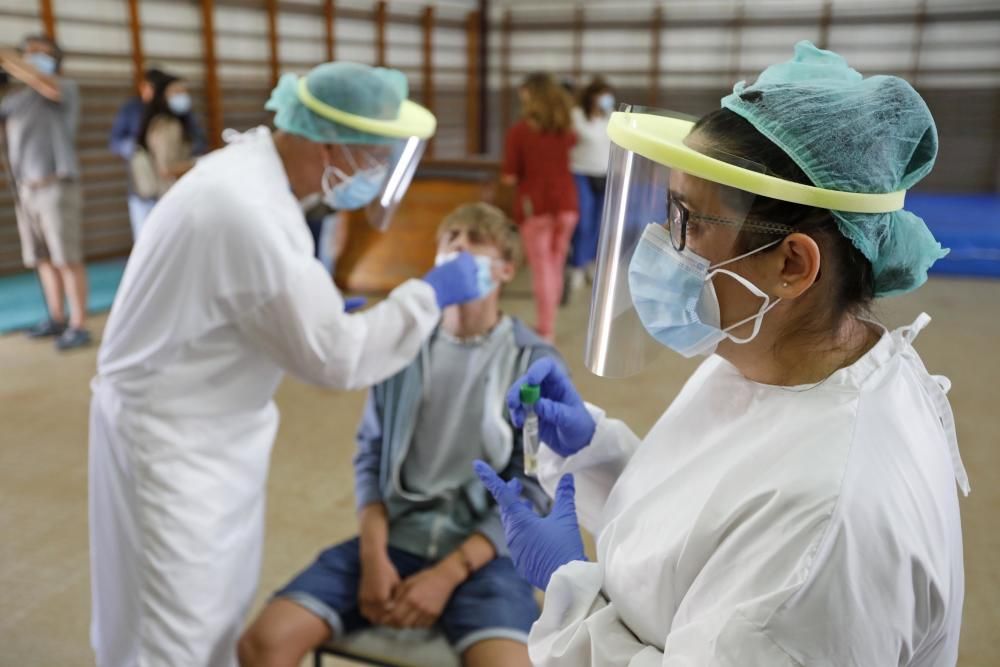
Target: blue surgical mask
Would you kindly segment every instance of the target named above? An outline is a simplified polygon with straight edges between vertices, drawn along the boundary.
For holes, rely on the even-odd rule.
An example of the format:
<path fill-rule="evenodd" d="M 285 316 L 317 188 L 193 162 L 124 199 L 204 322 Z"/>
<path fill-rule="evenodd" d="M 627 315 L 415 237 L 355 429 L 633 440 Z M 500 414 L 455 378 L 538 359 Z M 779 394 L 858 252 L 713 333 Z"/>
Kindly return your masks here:
<path fill-rule="evenodd" d="M 599 96 L 597 100 L 597 103 L 600 109 L 604 111 L 606 114 L 610 114 L 614 110 L 616 98 L 610 93 L 606 93 Z"/>
<path fill-rule="evenodd" d="M 321 183 L 324 195 L 323 201 L 328 206 L 336 210 L 357 210 L 367 205 L 377 197 L 381 191 L 387 171 L 386 167 L 381 165 L 357 171 L 351 176 L 346 175 L 343 171 L 332 165 L 328 165 L 324 171 Z M 336 176 L 340 180 L 335 184 L 331 184 L 332 176 Z"/>
<path fill-rule="evenodd" d="M 167 104 L 171 112 L 178 115 L 183 115 L 189 113 L 192 107 L 192 101 L 191 96 L 187 93 L 177 93 L 167 98 Z"/>
<path fill-rule="evenodd" d="M 55 58 L 45 53 L 39 52 L 25 54 L 24 59 L 36 69 L 43 74 L 48 75 L 54 75 L 57 69 L 57 62 Z"/>
<path fill-rule="evenodd" d="M 493 291 L 497 286 L 492 275 L 492 265 L 495 260 L 492 257 L 470 253 L 477 265 L 477 299 L 485 297 Z M 439 266 L 458 257 L 459 252 L 450 252 L 448 253 L 438 253 L 435 258 L 435 266 Z"/>
<path fill-rule="evenodd" d="M 640 320 L 647 331 L 659 342 L 686 357 L 712 354 L 722 340 L 728 338 L 738 344 L 749 343 L 759 334 L 763 316 L 781 299 L 773 299 L 744 277 L 721 267 L 760 252 L 779 243 L 781 239 L 745 254 L 713 266 L 705 259 L 687 249 L 679 251 L 673 247 L 667 230 L 661 224 L 649 224 L 644 232 L 630 262 L 628 280 L 632 300 Z M 711 277 L 719 273 L 726 274 L 739 282 L 755 295 L 763 299 L 763 303 L 755 315 L 722 329 L 720 307 Z M 728 332 L 751 321 L 755 323 L 752 332 L 747 338 L 737 338 Z"/>

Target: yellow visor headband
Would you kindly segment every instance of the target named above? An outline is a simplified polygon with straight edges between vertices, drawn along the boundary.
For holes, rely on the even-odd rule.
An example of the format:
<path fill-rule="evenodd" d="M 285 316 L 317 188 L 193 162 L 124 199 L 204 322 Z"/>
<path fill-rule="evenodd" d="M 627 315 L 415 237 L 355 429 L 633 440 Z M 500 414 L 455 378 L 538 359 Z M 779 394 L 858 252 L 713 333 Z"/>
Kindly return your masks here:
<path fill-rule="evenodd" d="M 880 194 L 872 194 L 836 191 L 790 181 L 725 162 L 694 150 L 683 143 L 694 125 L 692 121 L 673 117 L 624 111 L 612 113 L 607 130 L 608 135 L 615 144 L 658 163 L 684 172 L 693 176 L 763 196 L 798 204 L 839 211 L 861 213 L 883 213 L 903 209 L 906 190 Z"/>
<path fill-rule="evenodd" d="M 396 118 L 391 120 L 375 119 L 346 112 L 331 106 L 313 96 L 307 87 L 306 77 L 301 77 L 297 85 L 297 97 L 311 111 L 324 118 L 344 125 L 353 129 L 384 137 L 399 138 L 416 137 L 422 139 L 429 139 L 436 131 L 436 118 L 429 110 L 409 100 L 403 100 Z"/>

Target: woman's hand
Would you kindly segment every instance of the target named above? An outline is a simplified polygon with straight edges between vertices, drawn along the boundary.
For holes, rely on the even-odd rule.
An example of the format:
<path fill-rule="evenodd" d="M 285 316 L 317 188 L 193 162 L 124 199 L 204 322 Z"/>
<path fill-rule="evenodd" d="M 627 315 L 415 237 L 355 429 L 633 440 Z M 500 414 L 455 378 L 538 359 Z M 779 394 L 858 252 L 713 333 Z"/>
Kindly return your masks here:
<path fill-rule="evenodd" d="M 567 457 L 588 446 L 596 429 L 596 424 L 566 373 L 559 364 L 550 357 L 544 357 L 532 364 L 524 376 L 514 382 L 507 394 L 507 405 L 514 425 L 519 428 L 523 426 L 526 411 L 520 399 L 520 388 L 526 384 L 540 385 L 540 398 L 533 406 L 539 422 L 539 434 L 542 441 L 560 456 Z"/>
<path fill-rule="evenodd" d="M 546 588 L 553 573 L 561 566 L 575 560 L 586 560 L 575 508 L 575 487 L 572 475 L 564 475 L 560 480 L 556 491 L 554 504 L 549 515 L 543 518 L 536 514 L 528 501 L 521 497 L 522 486 L 519 480 L 503 481 L 489 465 L 482 461 L 476 461 L 474 467 L 477 474 L 498 503 L 506 538 L 515 568 L 528 582 L 542 590 Z"/>

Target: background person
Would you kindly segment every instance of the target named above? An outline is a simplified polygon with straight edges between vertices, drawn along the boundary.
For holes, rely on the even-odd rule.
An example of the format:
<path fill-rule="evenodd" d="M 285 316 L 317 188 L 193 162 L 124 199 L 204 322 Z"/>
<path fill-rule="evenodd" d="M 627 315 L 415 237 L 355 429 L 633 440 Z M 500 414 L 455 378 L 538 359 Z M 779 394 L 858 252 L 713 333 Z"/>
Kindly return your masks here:
<path fill-rule="evenodd" d="M 48 318 L 28 331 L 31 338 L 56 337 L 57 349 L 68 350 L 90 344 L 91 337 L 85 326 L 88 290 L 82 245 L 82 194 L 79 178 L 79 166 L 75 142 L 79 119 L 79 88 L 75 82 L 61 75 L 63 54 L 55 42 L 42 35 L 25 37 L 20 54 L 10 50 L 0 51 L 0 65 L 11 77 L 24 84 L 22 88 L 6 94 L 0 102 L 0 118 L 5 126 L 10 162 L 18 189 L 18 205 L 16 211 L 24 265 L 38 272 L 48 311 Z M 65 313 L 64 298 L 69 304 L 69 319 Z"/>
<path fill-rule="evenodd" d="M 563 276 L 571 237 L 578 218 L 576 189 L 569 168 L 569 152 L 575 141 L 570 119 L 571 99 L 565 91 L 548 73 L 536 73 L 527 77 L 519 89 L 523 117 L 507 132 L 502 170 L 501 183 L 507 186 L 516 186 L 514 209 L 532 276 L 534 297 L 536 304 L 536 331 L 547 340 L 554 341 L 556 312 L 562 294 Z"/>

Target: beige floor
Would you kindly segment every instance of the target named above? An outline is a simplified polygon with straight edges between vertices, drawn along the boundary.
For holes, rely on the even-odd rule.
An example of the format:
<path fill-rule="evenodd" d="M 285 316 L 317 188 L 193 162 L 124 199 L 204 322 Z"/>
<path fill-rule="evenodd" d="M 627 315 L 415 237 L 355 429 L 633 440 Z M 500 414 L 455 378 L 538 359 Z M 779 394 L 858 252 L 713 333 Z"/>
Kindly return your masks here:
<path fill-rule="evenodd" d="M 93 664 L 87 637 L 89 597 L 86 513 L 86 430 L 89 377 L 93 374 L 95 350 L 58 357 L 49 346 L 10 336 L 0 339 L 0 664 L 4 667 L 53 666 L 73 667 Z M 961 447 L 975 492 L 962 502 L 966 555 L 967 593 L 960 665 L 968 667 L 1000 666 L 1000 449 L 997 442 L 1000 425 L 997 384 L 1000 377 L 1000 282 L 933 280 L 919 294 L 886 301 L 879 314 L 887 325 L 908 323 L 923 309 L 936 318 L 916 343 L 928 367 L 953 379 L 952 401 L 957 418 Z M 351 475 L 352 435 L 363 399 L 362 393 L 340 394 L 323 391 L 288 380 L 277 395 L 283 418 L 271 468 L 266 549 L 258 602 L 324 546 L 353 533 Z M 601 380 L 584 372 L 581 361 L 586 313 L 585 296 L 561 314 L 558 344 L 570 362 L 583 395 L 626 420 L 640 433 L 649 427 L 677 391 L 693 364 L 667 353 L 640 377 L 625 381 Z M 530 319 L 530 302 L 515 293 L 507 302 L 508 311 Z"/>

